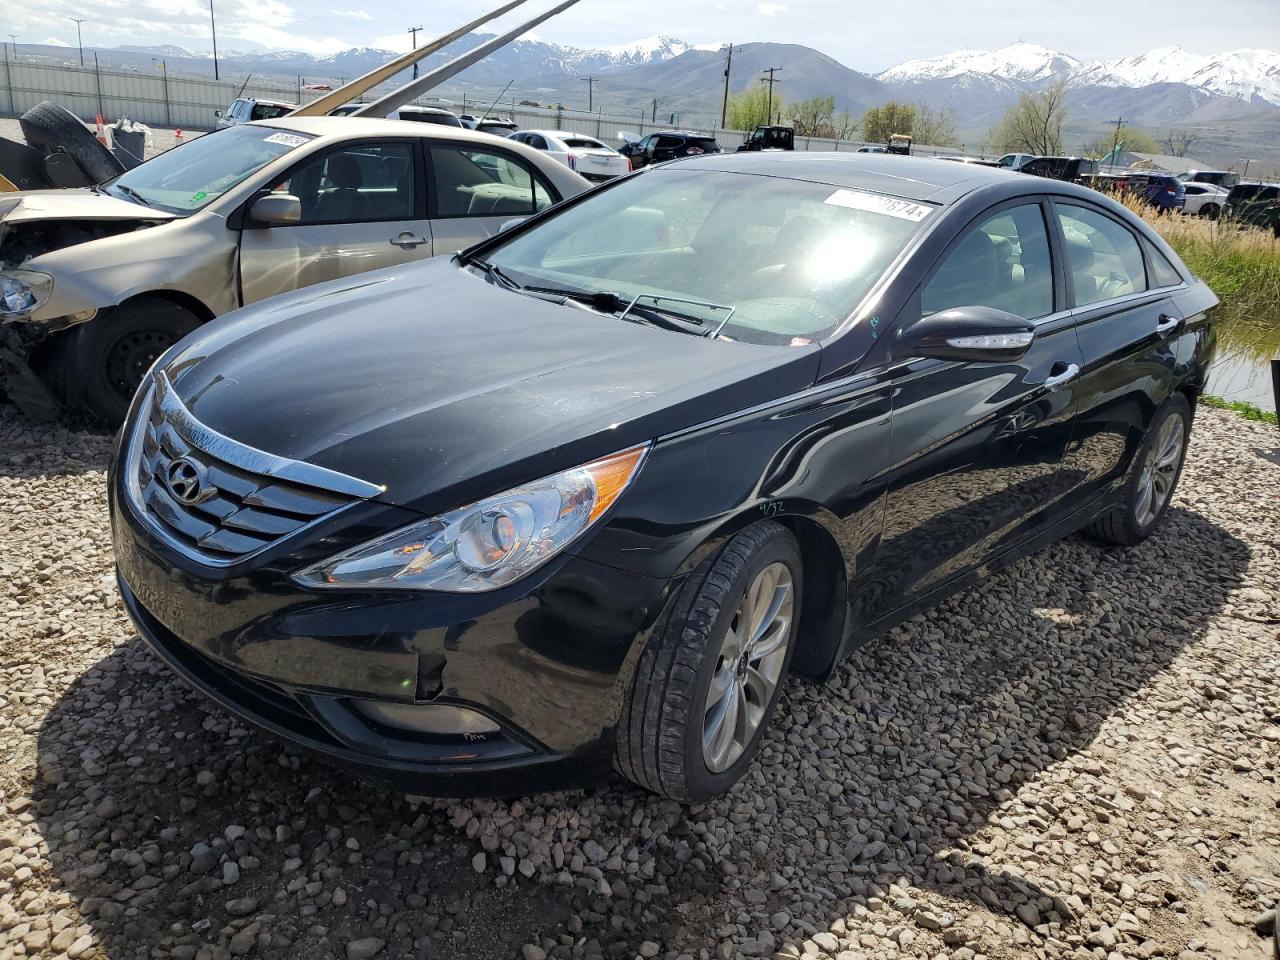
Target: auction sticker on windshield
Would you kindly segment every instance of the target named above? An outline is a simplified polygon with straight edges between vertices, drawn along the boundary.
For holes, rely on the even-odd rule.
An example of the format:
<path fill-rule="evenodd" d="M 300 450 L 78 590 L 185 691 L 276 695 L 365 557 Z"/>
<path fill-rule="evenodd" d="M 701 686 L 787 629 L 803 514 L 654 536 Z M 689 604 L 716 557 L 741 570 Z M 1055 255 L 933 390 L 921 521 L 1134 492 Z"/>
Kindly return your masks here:
<path fill-rule="evenodd" d="M 846 189 L 838 189 L 823 201 L 829 204 L 886 215 L 919 223 L 934 210 L 930 206 L 887 196 Z"/>
<path fill-rule="evenodd" d="M 291 147 L 298 147 L 308 142 L 308 137 L 283 132 L 273 134 L 265 138 L 262 142 L 279 144 Z"/>

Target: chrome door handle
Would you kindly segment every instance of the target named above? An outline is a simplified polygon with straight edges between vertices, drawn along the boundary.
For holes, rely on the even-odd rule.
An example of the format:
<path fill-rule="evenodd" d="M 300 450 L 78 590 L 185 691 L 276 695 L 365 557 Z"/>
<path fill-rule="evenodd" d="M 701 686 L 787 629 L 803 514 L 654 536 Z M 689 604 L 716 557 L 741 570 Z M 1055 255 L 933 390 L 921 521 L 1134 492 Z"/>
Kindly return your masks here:
<path fill-rule="evenodd" d="M 389 240 L 389 243 L 404 249 L 412 248 L 430 242 L 429 238 L 420 237 L 408 232 L 403 232 L 396 237 Z"/>
<path fill-rule="evenodd" d="M 1050 376 L 1044 380 L 1043 386 L 1049 389 L 1053 389 L 1062 385 L 1074 379 L 1080 373 L 1080 368 L 1078 364 L 1074 363 L 1070 363 L 1062 373 Z"/>
<path fill-rule="evenodd" d="M 1175 317 L 1165 314 L 1161 314 L 1156 327 L 1156 333 L 1160 335 L 1174 331 L 1181 325 L 1182 321 L 1181 317 Z"/>

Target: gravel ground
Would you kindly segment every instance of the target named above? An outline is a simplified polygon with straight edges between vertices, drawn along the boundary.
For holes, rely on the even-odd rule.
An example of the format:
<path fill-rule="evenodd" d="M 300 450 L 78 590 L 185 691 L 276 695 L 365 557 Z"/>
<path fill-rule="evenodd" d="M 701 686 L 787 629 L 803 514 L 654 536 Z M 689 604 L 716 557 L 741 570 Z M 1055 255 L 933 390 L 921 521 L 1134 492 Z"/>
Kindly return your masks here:
<path fill-rule="evenodd" d="M 172 147 L 178 142 L 175 135 L 176 130 L 154 127 L 145 149 L 145 157 L 149 159 L 156 154 Z M 0 137 L 21 143 L 25 143 L 18 120 L 14 118 L 0 118 Z M 190 140 L 202 132 L 183 130 L 183 140 Z M 95 128 L 91 125 L 86 125 L 90 130 Z"/>
<path fill-rule="evenodd" d="M 1136 551 L 1103 550 L 1078 537 L 1052 547 L 862 648 L 822 689 L 793 680 L 749 778 L 721 801 L 685 809 L 621 784 L 509 802 L 417 800 L 364 785 L 242 725 L 188 692 L 135 638 L 114 589 L 103 471 L 110 442 L 100 435 L 32 425 L 0 406 L 0 758 L 0 956 L 221 959 L 231 956 L 329 958 L 772 957 L 891 958 L 1263 958 L 1270 954 L 1256 928 L 1280 896 L 1280 690 L 1275 683 L 1280 572 L 1280 467 L 1264 457 L 1280 440 L 1274 430 L 1213 409 L 1200 412 L 1183 485 L 1161 532 Z"/>

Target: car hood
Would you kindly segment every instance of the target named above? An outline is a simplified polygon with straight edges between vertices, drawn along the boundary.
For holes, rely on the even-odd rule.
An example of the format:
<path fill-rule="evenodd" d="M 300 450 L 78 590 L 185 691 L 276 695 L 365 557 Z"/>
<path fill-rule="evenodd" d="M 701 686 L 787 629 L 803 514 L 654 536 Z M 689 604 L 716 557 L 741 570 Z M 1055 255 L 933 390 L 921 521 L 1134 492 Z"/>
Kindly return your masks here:
<path fill-rule="evenodd" d="M 163 367 L 190 413 L 213 430 L 270 453 L 319 465 L 384 486 L 384 501 L 432 513 L 805 388 L 817 375 L 818 347 L 766 347 L 707 339 L 638 324 L 514 293 L 455 263 L 442 258 L 313 287 L 225 316 L 187 338 L 166 359 Z"/>
<path fill-rule="evenodd" d="M 175 214 L 114 197 L 88 188 L 54 190 L 26 191 L 0 195 L 0 221 L 6 225 L 38 220 L 139 220 L 152 221 L 175 219 Z"/>

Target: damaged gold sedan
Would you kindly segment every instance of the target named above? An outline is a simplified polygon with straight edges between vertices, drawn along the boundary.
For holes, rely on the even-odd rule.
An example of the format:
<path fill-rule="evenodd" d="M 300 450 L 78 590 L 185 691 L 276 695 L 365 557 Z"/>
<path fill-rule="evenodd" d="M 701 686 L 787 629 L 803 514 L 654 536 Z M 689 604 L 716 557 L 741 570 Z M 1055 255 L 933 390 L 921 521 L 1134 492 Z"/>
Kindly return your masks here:
<path fill-rule="evenodd" d="M 414 60 L 524 0 L 514 0 L 286 117 L 235 125 L 186 143 L 99 184 L 81 188 L 0 193 L 0 388 L 27 414 L 51 418 L 64 406 L 79 407 L 110 425 L 119 424 L 142 377 L 160 354 L 199 325 L 240 306 L 302 287 L 459 250 L 495 233 L 506 221 L 531 215 L 588 189 L 591 183 L 538 150 L 484 133 L 385 119 L 386 114 L 576 0 L 569 0 L 345 117 L 316 115 L 359 95 Z"/>

